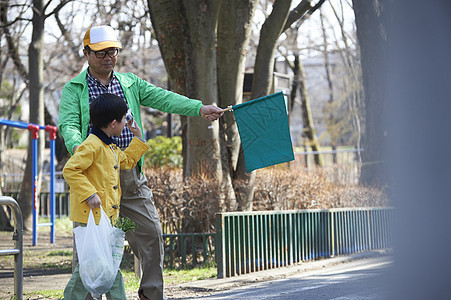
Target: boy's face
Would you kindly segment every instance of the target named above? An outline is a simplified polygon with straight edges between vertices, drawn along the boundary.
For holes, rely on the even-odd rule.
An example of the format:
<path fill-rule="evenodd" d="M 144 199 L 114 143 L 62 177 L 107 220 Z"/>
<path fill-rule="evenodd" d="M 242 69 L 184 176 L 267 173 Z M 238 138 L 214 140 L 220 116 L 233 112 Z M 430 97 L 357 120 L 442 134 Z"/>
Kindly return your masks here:
<path fill-rule="evenodd" d="M 112 136 L 120 136 L 127 122 L 126 117 L 126 115 L 125 114 L 122 118 L 121 122 L 119 122 L 116 120 L 113 121 L 115 124 L 113 129 Z"/>

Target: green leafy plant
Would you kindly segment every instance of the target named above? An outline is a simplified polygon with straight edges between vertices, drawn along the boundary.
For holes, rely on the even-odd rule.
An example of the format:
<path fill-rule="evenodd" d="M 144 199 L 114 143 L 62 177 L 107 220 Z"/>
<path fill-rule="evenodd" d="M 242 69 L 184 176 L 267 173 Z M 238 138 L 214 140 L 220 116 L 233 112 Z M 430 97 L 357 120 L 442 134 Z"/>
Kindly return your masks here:
<path fill-rule="evenodd" d="M 133 231 L 134 232 L 136 228 L 136 224 L 131 220 L 127 217 L 123 218 L 124 217 L 120 217 L 115 221 L 114 226 L 120 229 L 125 232 L 126 232 L 129 230 Z"/>
<path fill-rule="evenodd" d="M 174 167 L 181 167 L 183 163 L 182 152 L 182 142 L 181 137 L 177 136 L 170 138 L 162 136 L 157 136 L 156 138 L 148 140 L 146 143 L 149 145 L 150 149 L 145 153 L 144 158 L 144 168 L 157 167 L 165 166 Z"/>

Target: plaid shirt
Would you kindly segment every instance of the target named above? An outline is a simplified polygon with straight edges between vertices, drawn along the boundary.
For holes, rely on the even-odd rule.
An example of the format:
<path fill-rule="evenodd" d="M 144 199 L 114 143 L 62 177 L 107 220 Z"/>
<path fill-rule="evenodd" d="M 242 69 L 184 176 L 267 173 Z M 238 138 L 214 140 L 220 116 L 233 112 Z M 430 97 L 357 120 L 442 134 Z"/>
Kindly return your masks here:
<path fill-rule="evenodd" d="M 120 84 L 113 71 L 111 82 L 106 86 L 100 82 L 90 74 L 88 68 L 87 77 L 87 81 L 89 93 L 89 101 L 90 105 L 95 98 L 101 94 L 108 93 L 114 94 L 121 97 L 127 103 L 126 99 Z M 128 147 L 134 135 L 128 128 L 126 125 L 124 129 L 119 137 L 111 137 L 115 142 L 119 148 L 123 148 Z M 92 129 L 92 123 L 89 127 L 88 133 L 90 133 Z M 129 119 L 127 117 L 127 122 Z"/>

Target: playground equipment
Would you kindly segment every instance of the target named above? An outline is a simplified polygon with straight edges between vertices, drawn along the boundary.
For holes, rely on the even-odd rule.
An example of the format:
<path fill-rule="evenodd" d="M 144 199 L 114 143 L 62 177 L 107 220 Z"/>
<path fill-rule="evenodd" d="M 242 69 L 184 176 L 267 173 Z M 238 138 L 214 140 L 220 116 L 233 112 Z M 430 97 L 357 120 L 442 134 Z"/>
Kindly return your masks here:
<path fill-rule="evenodd" d="M 13 237 L 15 248 L 9 249 L 0 250 L 0 256 L 10 255 L 14 255 L 14 291 L 16 299 L 22 299 L 23 289 L 23 223 L 22 214 L 20 208 L 17 203 L 13 198 L 5 196 L 0 196 L 0 205 L 6 205 L 11 208 L 13 214 L 14 222 L 14 232 Z"/>
<path fill-rule="evenodd" d="M 48 125 L 44 126 L 16 121 L 6 120 L 0 118 L 0 125 L 4 125 L 28 130 L 31 132 L 32 146 L 32 169 L 33 191 L 33 231 L 32 244 L 34 247 L 37 243 L 38 232 L 36 227 L 51 226 L 50 235 L 50 241 L 53 245 L 55 241 L 55 165 L 54 161 L 55 153 L 55 144 L 57 127 Z M 50 222 L 46 223 L 38 224 L 38 209 L 37 211 L 38 201 L 37 185 L 38 179 L 38 146 L 39 130 L 44 130 L 49 133 L 50 161 Z"/>

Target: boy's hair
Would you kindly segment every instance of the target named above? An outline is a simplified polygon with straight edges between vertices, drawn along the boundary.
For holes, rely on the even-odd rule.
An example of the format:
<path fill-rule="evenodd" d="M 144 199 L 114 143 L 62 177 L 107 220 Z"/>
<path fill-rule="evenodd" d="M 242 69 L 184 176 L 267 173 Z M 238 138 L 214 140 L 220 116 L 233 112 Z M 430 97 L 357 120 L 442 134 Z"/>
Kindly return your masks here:
<path fill-rule="evenodd" d="M 95 98 L 90 105 L 90 118 L 91 122 L 94 127 L 103 128 L 107 127 L 113 120 L 121 121 L 123 117 L 126 113 L 128 109 L 127 105 L 124 100 L 124 99 L 116 95 L 108 93 L 104 93 Z"/>

